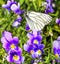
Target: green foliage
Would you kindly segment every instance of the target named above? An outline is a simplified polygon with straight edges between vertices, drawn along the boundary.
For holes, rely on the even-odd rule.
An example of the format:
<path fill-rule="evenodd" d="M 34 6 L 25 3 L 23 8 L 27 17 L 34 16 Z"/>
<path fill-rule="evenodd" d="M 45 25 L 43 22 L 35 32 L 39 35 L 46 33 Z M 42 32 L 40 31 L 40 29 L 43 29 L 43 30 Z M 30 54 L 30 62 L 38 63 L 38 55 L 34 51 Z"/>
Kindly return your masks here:
<path fill-rule="evenodd" d="M 20 0 L 20 5 L 24 5 L 23 4 L 25 0 Z"/>
<path fill-rule="evenodd" d="M 2 8 L 2 4 L 6 3 L 7 0 L 0 0 L 0 39 L 2 35 L 2 33 L 5 29 L 6 30 L 11 32 L 13 36 L 17 36 L 19 39 L 19 47 L 21 47 L 23 51 L 23 56 L 25 56 L 25 64 L 30 64 L 30 63 L 32 59 L 30 55 L 26 52 L 23 50 L 23 46 L 25 42 L 26 44 L 27 39 L 28 39 L 26 35 L 27 35 L 27 31 L 25 30 L 26 20 L 25 20 L 23 15 L 22 18 L 23 16 L 23 21 L 22 21 L 20 26 L 17 28 L 12 27 L 12 24 L 16 18 L 16 15 L 12 13 L 14 12 L 10 12 L 10 13 L 5 9 Z M 52 44 L 55 39 L 57 39 L 57 38 L 60 34 L 60 26 L 59 26 L 55 23 L 55 19 L 58 17 L 60 17 L 60 1 L 58 0 L 57 0 L 53 3 L 55 3 L 55 9 L 54 7 L 55 12 L 50 14 L 51 15 L 53 20 L 52 21 L 51 23 L 44 27 L 45 28 L 41 31 L 43 31 L 42 36 L 43 36 L 43 40 L 42 43 L 45 44 L 44 54 L 42 56 L 44 60 L 44 62 L 39 62 L 39 64 L 51 64 L 51 62 L 54 58 L 55 60 L 55 57 L 52 50 Z M 45 2 L 42 0 L 15 0 L 18 1 L 20 3 L 21 9 L 23 9 L 27 11 L 27 10 L 31 10 L 39 12 L 44 12 L 45 8 L 42 6 L 42 2 Z M 5 58 L 4 62 L 3 59 L 6 53 L 2 46 L 2 45 L 0 41 L 0 64 L 11 64 L 7 62 Z M 53 34 L 53 36 L 50 35 Z"/>

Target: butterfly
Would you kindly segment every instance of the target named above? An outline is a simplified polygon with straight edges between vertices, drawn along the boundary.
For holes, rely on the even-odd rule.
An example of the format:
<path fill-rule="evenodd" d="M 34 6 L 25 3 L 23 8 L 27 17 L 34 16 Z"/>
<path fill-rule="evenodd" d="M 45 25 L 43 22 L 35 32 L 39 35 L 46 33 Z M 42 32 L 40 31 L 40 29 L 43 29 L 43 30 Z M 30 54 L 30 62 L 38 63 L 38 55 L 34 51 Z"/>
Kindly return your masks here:
<path fill-rule="evenodd" d="M 27 11 L 27 13 L 25 15 L 26 20 L 29 26 L 32 31 L 34 30 L 39 31 L 43 29 L 45 25 L 46 25 L 52 21 L 52 17 L 50 15 L 43 13 L 36 12 L 32 11 Z"/>

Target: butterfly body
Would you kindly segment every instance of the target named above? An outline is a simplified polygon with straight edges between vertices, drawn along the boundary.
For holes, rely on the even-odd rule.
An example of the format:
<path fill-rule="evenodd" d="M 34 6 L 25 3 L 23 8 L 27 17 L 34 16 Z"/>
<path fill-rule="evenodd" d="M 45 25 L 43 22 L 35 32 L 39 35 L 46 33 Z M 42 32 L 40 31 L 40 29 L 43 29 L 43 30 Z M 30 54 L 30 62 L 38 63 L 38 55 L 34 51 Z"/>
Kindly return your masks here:
<path fill-rule="evenodd" d="M 50 21 L 51 23 L 52 17 L 50 15 L 42 13 L 32 11 L 28 11 L 26 15 L 25 16 L 27 22 L 29 26 L 32 31 L 34 30 L 39 31 L 43 29 L 45 25 L 47 25 Z"/>

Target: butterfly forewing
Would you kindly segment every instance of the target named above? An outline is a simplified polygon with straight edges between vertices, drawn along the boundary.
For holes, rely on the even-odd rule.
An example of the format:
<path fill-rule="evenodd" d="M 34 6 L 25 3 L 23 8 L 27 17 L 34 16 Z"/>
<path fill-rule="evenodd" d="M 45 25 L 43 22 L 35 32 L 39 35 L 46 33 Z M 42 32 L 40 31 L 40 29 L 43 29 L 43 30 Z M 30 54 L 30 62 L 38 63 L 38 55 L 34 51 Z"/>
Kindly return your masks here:
<path fill-rule="evenodd" d="M 43 20 L 44 24 L 46 21 L 46 24 L 50 22 L 52 19 L 52 17 L 50 15 L 42 13 L 36 12 L 32 12 L 34 11 L 30 12 L 28 16 L 34 16 L 35 18 L 35 16 L 41 19 L 42 20 Z"/>
<path fill-rule="evenodd" d="M 26 19 L 26 20 L 31 30 L 34 30 L 34 25 L 33 27 L 34 23 L 33 21 L 31 21 L 27 16 Z"/>

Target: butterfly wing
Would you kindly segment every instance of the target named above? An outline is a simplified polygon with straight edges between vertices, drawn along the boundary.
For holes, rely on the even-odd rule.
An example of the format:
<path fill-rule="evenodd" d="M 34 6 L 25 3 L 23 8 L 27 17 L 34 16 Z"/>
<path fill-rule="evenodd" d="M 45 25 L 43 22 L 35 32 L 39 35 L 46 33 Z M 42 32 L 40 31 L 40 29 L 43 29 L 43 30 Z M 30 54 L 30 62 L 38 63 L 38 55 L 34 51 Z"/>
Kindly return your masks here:
<path fill-rule="evenodd" d="M 49 23 L 52 19 L 52 17 L 50 15 L 42 13 L 31 11 L 33 12 L 27 12 L 27 14 L 26 19 L 29 26 L 31 30 L 35 30 L 34 29 L 38 31 L 42 29 L 43 29 L 43 27 Z"/>
<path fill-rule="evenodd" d="M 29 18 L 25 16 L 27 22 L 31 30 L 34 30 L 35 29 L 33 25 L 34 25 L 34 22 L 30 20 L 32 19 L 29 19 Z"/>

